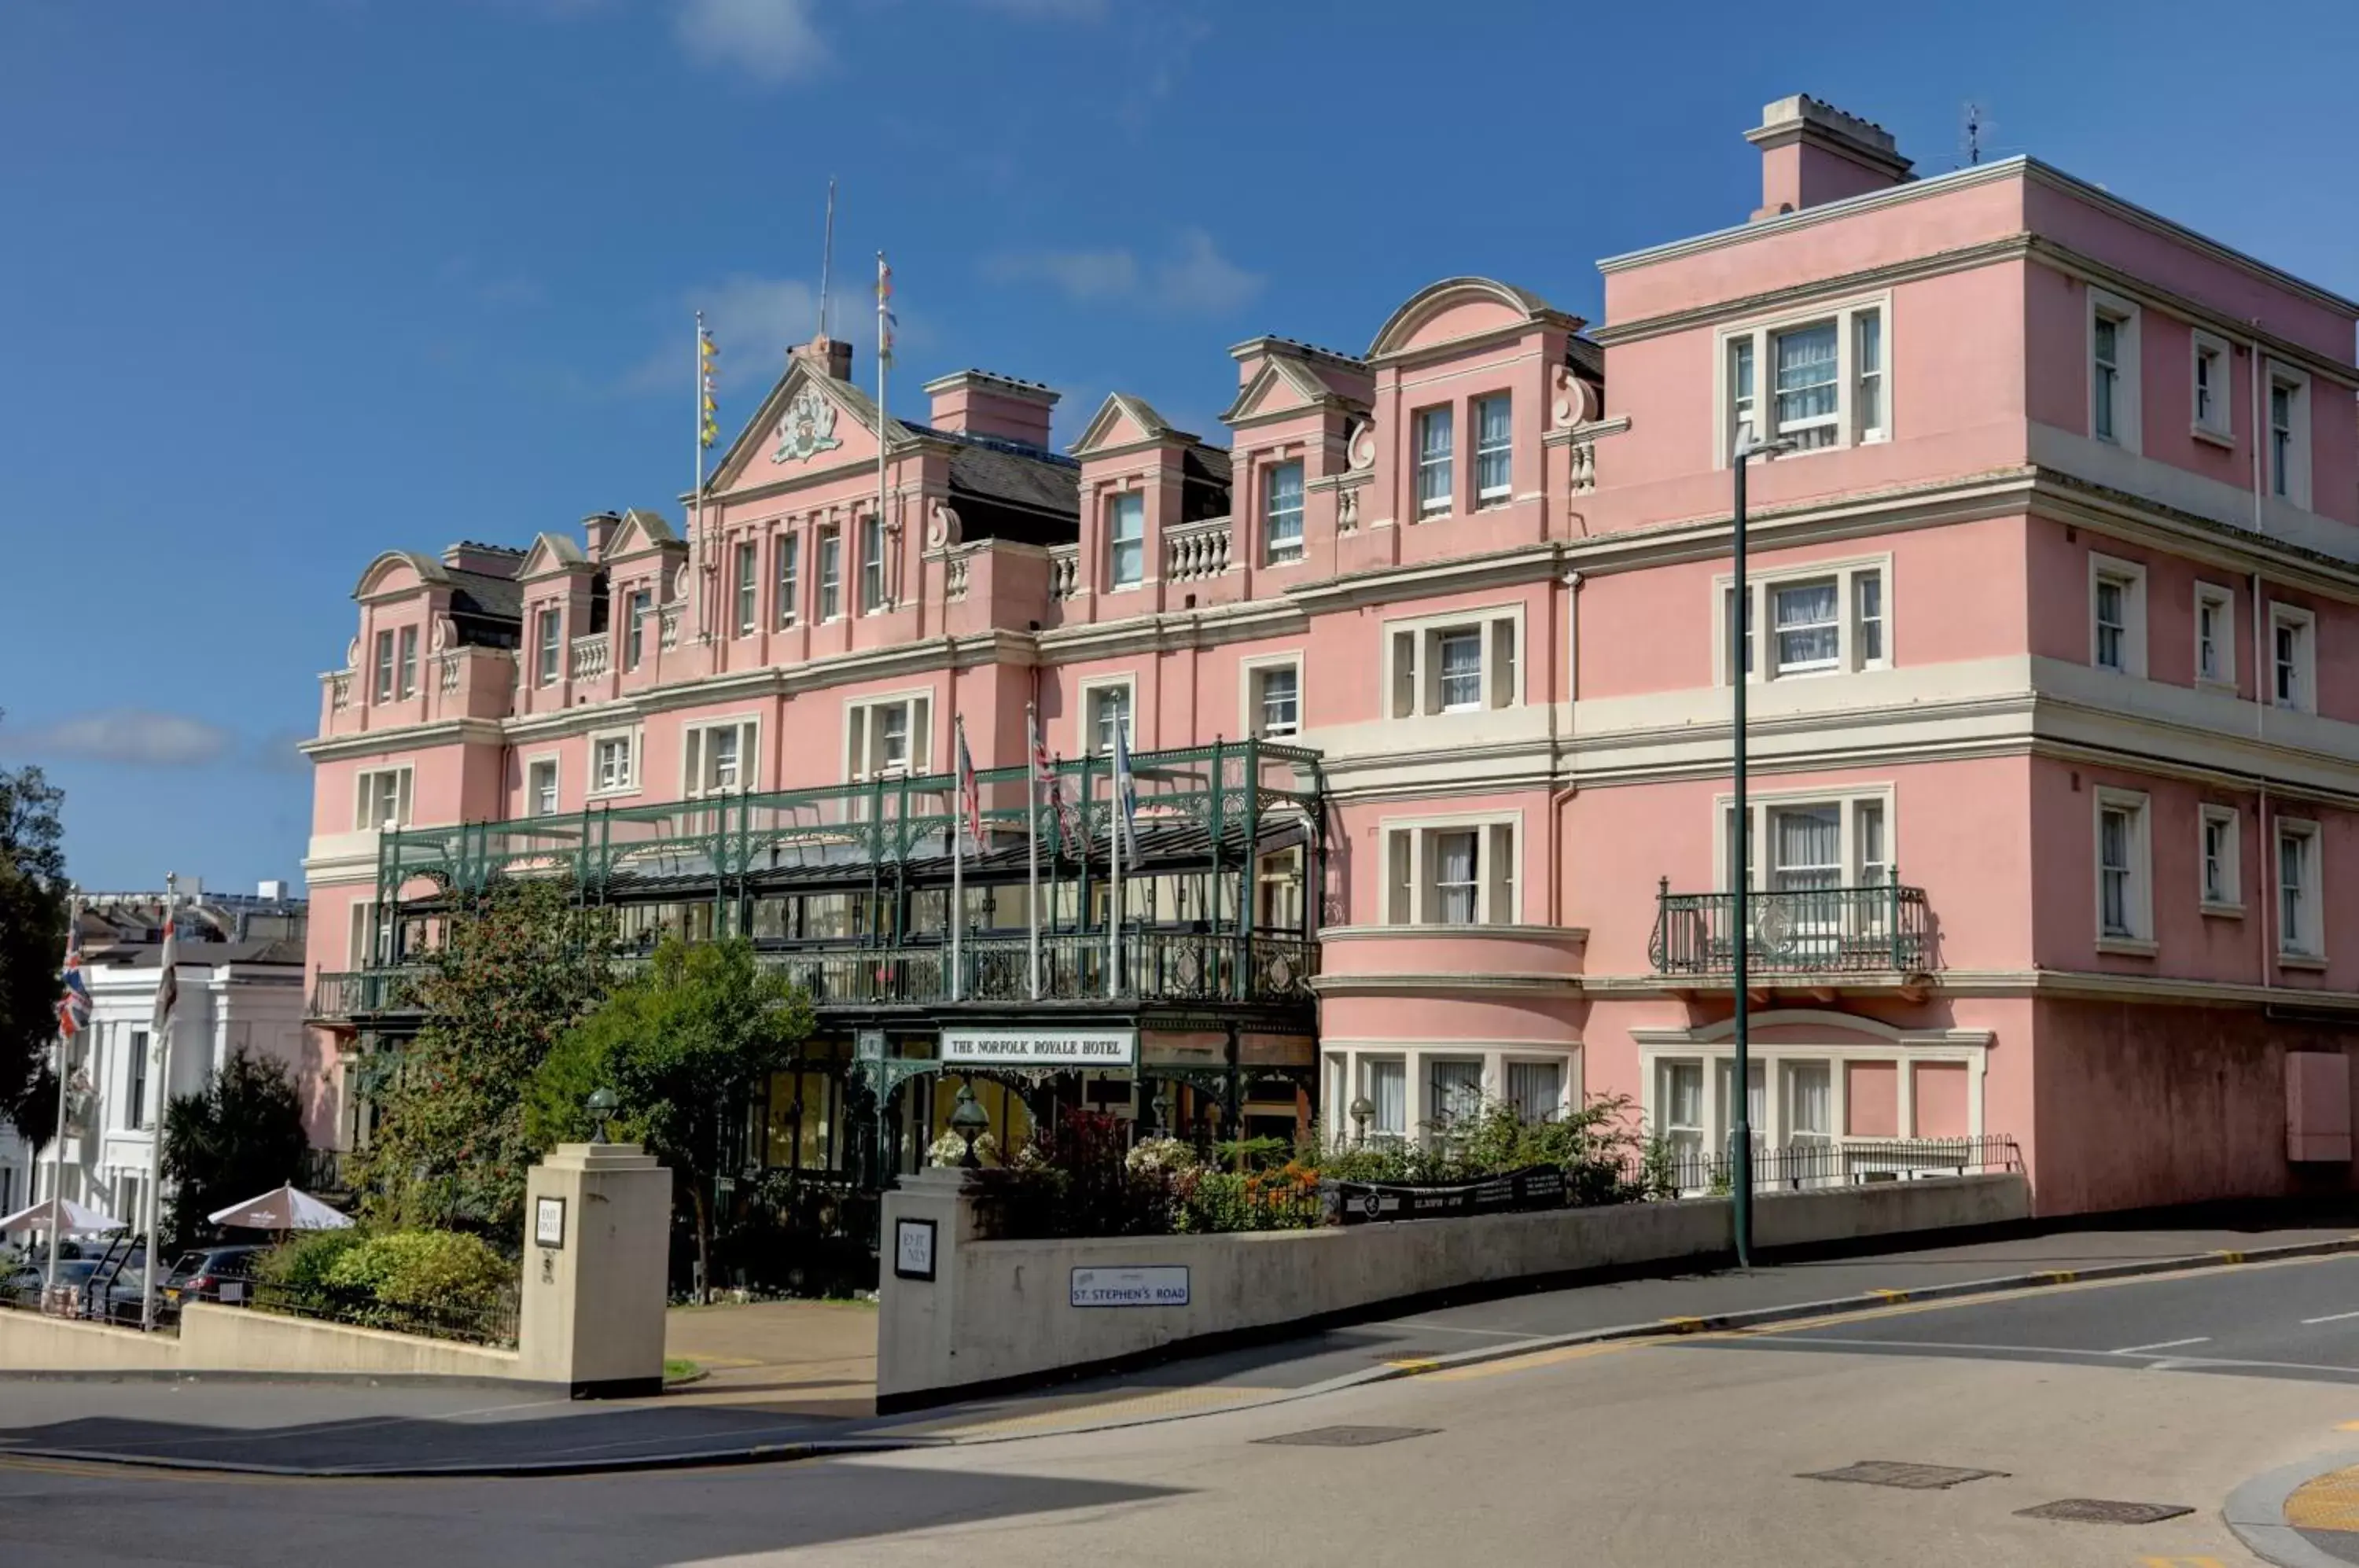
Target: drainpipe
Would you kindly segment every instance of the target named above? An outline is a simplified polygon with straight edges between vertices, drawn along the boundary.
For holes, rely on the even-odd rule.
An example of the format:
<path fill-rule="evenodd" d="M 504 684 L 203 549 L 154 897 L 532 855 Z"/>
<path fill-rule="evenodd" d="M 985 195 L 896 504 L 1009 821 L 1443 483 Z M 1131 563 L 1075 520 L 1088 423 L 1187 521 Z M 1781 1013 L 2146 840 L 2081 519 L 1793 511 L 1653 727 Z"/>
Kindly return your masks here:
<path fill-rule="evenodd" d="M 1552 790 L 1549 799 L 1546 839 L 1548 860 L 1547 922 L 1553 927 L 1561 925 L 1562 874 L 1560 864 L 1561 814 L 1564 804 L 1577 792 L 1578 785 L 1569 780 Z M 1570 638 L 1577 636 L 1578 620 L 1572 601 L 1583 580 L 1580 571 L 1568 572 L 1561 581 L 1567 592 L 1562 619 Z M 1567 651 L 1565 694 L 1569 715 L 1577 698 L 1578 651 L 1569 646 Z M 1549 705 L 1549 734 L 1553 770 L 1557 735 L 1553 702 Z"/>

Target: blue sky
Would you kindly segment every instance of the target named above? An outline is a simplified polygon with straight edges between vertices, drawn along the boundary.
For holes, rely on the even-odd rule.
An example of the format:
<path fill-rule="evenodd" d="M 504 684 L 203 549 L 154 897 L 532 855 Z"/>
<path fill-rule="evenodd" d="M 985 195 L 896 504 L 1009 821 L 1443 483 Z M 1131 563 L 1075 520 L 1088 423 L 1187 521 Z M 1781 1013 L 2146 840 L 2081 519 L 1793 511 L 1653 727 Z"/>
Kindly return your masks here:
<path fill-rule="evenodd" d="M 838 327 L 870 376 L 867 269 L 888 249 L 903 329 L 895 407 L 920 414 L 919 381 L 971 364 L 1059 386 L 1063 439 L 1116 387 L 1208 435 L 1234 383 L 1227 345 L 1268 331 L 1358 351 L 1401 298 L 1440 275 L 1494 274 L 1595 317 L 1597 257 L 1741 221 L 1757 197 L 1757 163 L 1741 137 L 1767 100 L 1806 90 L 1887 125 L 1925 174 L 1959 163 L 1962 103 L 1982 104 L 1995 154 L 2028 151 L 2334 289 L 2359 296 L 2359 222 L 2344 80 L 2359 35 L 2350 0 L 2277 0 L 2268 69 L 2256 75 L 2212 4 L 1959 3 L 1619 5 L 1180 0 L 19 0 L 0 12 L 0 453 L 8 580 L 0 604 L 0 764 L 40 761 L 65 788 L 70 868 L 86 887 L 156 886 L 168 868 L 230 888 L 299 872 L 310 816 L 308 768 L 290 747 L 316 724 L 318 671 L 342 662 L 356 573 L 380 549 L 528 539 L 606 506 L 672 505 L 690 475 L 690 310 L 707 309 L 724 349 L 723 425 L 734 431 L 792 343 L 812 331 L 825 181 L 840 179 Z"/>

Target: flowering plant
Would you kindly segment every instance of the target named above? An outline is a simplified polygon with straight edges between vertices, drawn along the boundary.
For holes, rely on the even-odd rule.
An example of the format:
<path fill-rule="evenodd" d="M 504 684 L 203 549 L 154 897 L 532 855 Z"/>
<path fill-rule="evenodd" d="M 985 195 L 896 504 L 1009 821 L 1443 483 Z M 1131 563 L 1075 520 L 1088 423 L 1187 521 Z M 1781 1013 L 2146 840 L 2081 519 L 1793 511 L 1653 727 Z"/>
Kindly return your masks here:
<path fill-rule="evenodd" d="M 928 1149 L 928 1164 L 940 1167 L 957 1167 L 964 1162 L 967 1148 L 964 1138 L 955 1131 L 945 1130 Z M 986 1131 L 976 1138 L 973 1148 L 977 1160 L 986 1168 L 999 1165 L 999 1147 L 994 1136 Z"/>

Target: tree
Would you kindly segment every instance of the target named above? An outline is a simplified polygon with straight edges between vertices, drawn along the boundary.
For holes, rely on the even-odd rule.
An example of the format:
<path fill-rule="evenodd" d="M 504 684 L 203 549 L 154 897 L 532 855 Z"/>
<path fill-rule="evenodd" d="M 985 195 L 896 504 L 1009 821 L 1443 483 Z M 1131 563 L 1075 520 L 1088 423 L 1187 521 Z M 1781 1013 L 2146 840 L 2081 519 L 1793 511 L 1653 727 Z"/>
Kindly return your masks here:
<path fill-rule="evenodd" d="M 473 1225 L 513 1244 L 520 1240 L 526 1178 L 534 1152 L 525 1131 L 524 1101 L 534 1075 L 559 1040 L 603 1000 L 610 984 L 614 926 L 608 911 L 575 906 L 569 883 L 539 881 L 495 884 L 481 894 L 460 896 L 445 921 L 445 939 L 413 985 L 426 1019 L 416 1038 L 379 1068 L 378 1123 L 354 1176 L 370 1217 L 394 1225 Z"/>
<path fill-rule="evenodd" d="M 299 1180 L 310 1147 L 299 1091 L 288 1071 L 278 1062 L 256 1058 L 241 1049 L 219 1067 L 201 1094 L 173 1098 L 164 1112 L 163 1180 L 177 1184 L 168 1220 L 170 1244 L 177 1248 L 192 1245 L 210 1213 Z"/>
<path fill-rule="evenodd" d="M 585 1102 L 597 1088 L 612 1089 L 618 1101 L 614 1129 L 620 1136 L 645 1145 L 674 1171 L 676 1196 L 691 1210 L 701 1275 L 710 1288 L 713 1193 L 723 1159 L 726 1126 L 751 1088 L 788 1063 L 813 1024 L 809 1000 L 799 988 L 757 967 L 751 945 L 741 939 L 690 945 L 668 938 L 643 974 L 619 986 L 602 1007 L 570 1032 L 542 1065 L 531 1093 L 531 1126 L 541 1146 L 589 1135 L 592 1124 Z"/>
<path fill-rule="evenodd" d="M 67 920 L 67 888 L 59 811 L 63 791 L 48 783 L 40 768 L 29 765 L 15 770 L 0 769 L 0 1115 L 38 1145 L 53 1135 L 53 1126 L 36 1112 L 55 1113 L 48 1085 L 52 1076 L 43 1059 L 55 1034 Z"/>

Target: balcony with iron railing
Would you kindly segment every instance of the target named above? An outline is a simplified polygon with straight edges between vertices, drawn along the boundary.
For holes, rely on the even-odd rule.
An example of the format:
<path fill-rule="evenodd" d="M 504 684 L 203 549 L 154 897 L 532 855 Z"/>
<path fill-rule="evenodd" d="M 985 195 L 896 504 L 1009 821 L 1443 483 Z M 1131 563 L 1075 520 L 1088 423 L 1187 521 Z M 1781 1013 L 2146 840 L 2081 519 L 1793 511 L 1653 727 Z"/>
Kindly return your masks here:
<path fill-rule="evenodd" d="M 1301 937 L 1126 929 L 1120 939 L 1121 970 L 1116 985 L 1107 986 L 1108 942 L 1103 932 L 1057 932 L 1040 938 L 1038 1001 L 1114 1006 L 1238 1003 L 1275 1006 L 1310 1003 L 1319 946 Z M 957 956 L 958 993 L 953 997 L 951 952 L 942 943 L 865 947 L 853 945 L 759 950 L 756 963 L 803 988 L 817 1008 L 939 1007 L 956 1004 L 1029 1006 L 1034 1002 L 1030 943 L 1025 937 L 995 935 L 964 941 Z M 309 1014 L 313 1022 L 330 1026 L 415 1019 L 422 1014 L 418 984 L 427 971 L 419 965 L 318 975 Z M 610 962 L 614 975 L 626 976 L 645 967 L 645 956 L 622 954 Z"/>
<path fill-rule="evenodd" d="M 1825 979 L 1837 976 L 1923 976 L 1937 968 L 1933 925 L 1924 888 L 1902 886 L 1897 879 L 1887 883 L 1849 887 L 1756 890 L 1748 893 L 1747 975 L 1751 978 Z M 1667 877 L 1659 883 L 1658 915 L 1649 943 L 1649 958 L 1655 975 L 1708 980 L 1733 978 L 1735 960 L 1735 896 L 1733 892 L 1674 893 Z"/>

